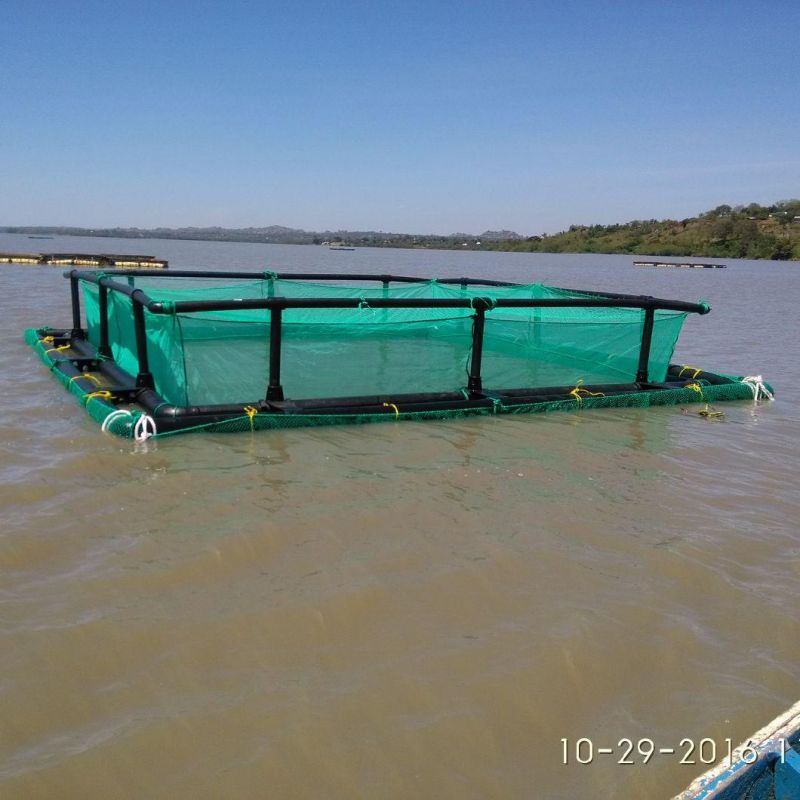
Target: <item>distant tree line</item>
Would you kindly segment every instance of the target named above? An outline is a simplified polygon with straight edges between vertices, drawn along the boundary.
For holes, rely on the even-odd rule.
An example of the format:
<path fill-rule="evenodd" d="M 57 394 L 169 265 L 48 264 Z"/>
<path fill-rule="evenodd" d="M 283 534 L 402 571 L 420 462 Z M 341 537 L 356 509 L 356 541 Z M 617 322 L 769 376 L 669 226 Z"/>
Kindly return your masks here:
<path fill-rule="evenodd" d="M 601 225 L 572 225 L 568 230 L 552 235 L 533 236 L 521 242 L 500 242 L 483 244 L 481 249 L 561 253 L 598 253 L 667 256 L 682 256 L 784 260 L 800 258 L 800 200 L 795 199 L 764 206 L 754 203 L 744 206 L 721 205 L 696 217 L 679 220 L 636 220 L 623 224 Z"/>

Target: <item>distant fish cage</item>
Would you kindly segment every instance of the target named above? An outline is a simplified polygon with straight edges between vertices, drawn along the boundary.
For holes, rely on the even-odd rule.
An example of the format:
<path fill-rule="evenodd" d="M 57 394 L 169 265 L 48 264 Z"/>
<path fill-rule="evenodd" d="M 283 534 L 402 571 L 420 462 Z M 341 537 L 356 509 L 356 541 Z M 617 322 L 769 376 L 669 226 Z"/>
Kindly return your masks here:
<path fill-rule="evenodd" d="M 0 263 L 13 264 L 20 264 L 24 265 L 31 264 L 42 264 L 42 256 L 38 254 L 26 254 L 0 253 Z"/>
<path fill-rule="evenodd" d="M 151 269 L 168 269 L 168 261 L 147 255 L 92 254 L 70 253 L 0 253 L 0 263 L 28 265 L 70 266 L 120 268 Z"/>
<path fill-rule="evenodd" d="M 726 268 L 726 264 L 693 262 L 674 262 L 650 260 L 634 261 L 632 266 L 639 267 L 677 268 L 700 269 L 722 269 Z"/>

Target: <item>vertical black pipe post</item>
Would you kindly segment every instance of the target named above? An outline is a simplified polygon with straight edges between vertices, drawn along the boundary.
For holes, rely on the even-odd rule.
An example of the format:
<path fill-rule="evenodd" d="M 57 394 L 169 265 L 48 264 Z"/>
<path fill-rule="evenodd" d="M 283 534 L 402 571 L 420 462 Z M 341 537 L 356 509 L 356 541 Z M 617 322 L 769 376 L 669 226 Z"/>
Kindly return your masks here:
<path fill-rule="evenodd" d="M 98 351 L 99 355 L 106 358 L 112 358 L 112 353 L 109 341 L 108 300 L 108 289 L 100 281 L 99 286 L 99 304 L 100 326 L 100 341 Z"/>
<path fill-rule="evenodd" d="M 142 290 L 137 290 L 131 297 L 133 309 L 138 364 L 139 368 L 136 380 L 136 386 L 142 388 L 155 388 L 153 376 L 150 372 L 149 367 L 144 311 L 144 307 L 141 303 L 137 301 L 136 294 Z"/>
<path fill-rule="evenodd" d="M 647 383 L 649 380 L 648 373 L 652 336 L 654 321 L 654 310 L 651 306 L 645 309 L 638 367 L 636 379 L 637 383 Z"/>
<path fill-rule="evenodd" d="M 83 338 L 83 332 L 81 329 L 81 320 L 80 299 L 78 279 L 76 276 L 76 271 L 73 270 L 70 274 L 70 283 L 72 311 L 73 325 L 71 333 L 72 338 Z"/>
<path fill-rule="evenodd" d="M 385 299 L 390 297 L 390 276 L 384 275 L 382 277 L 382 295 Z M 391 309 L 387 307 L 382 310 L 381 318 L 385 321 L 388 321 L 391 311 Z M 385 340 L 381 337 L 381 341 L 384 346 L 383 352 L 385 353 Z"/>
<path fill-rule="evenodd" d="M 282 401 L 284 397 L 280 376 L 281 362 L 282 310 L 282 306 L 271 306 L 270 311 L 270 347 L 269 370 L 269 379 L 266 397 L 266 401 Z"/>
<path fill-rule="evenodd" d="M 467 389 L 470 397 L 480 396 L 482 392 L 481 366 L 486 307 L 482 298 L 474 298 L 475 314 L 473 318 L 472 347 L 469 376 Z"/>

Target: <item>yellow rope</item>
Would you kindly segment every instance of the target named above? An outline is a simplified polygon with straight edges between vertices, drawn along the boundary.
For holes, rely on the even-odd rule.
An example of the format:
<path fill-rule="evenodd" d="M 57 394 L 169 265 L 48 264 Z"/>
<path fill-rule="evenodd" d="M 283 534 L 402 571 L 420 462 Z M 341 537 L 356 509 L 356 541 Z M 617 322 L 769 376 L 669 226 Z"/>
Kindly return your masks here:
<path fill-rule="evenodd" d="M 74 381 L 82 379 L 86 379 L 94 383 L 95 386 L 100 386 L 101 382 L 96 376 L 88 372 L 73 376 L 68 380 L 68 385 Z"/>
<path fill-rule="evenodd" d="M 110 400 L 114 398 L 111 392 L 107 390 L 99 390 L 86 394 L 83 399 L 85 404 L 88 404 L 89 400 L 93 398 L 104 399 Z"/>
<path fill-rule="evenodd" d="M 576 385 L 568 394 L 574 397 L 578 403 L 582 403 L 584 397 L 605 396 L 603 392 L 593 392 L 583 387 L 582 389 L 583 379 L 577 381 Z"/>
<path fill-rule="evenodd" d="M 44 353 L 47 354 L 53 352 L 58 352 L 66 350 L 72 346 L 69 344 L 65 344 L 63 345 L 45 350 Z"/>
<path fill-rule="evenodd" d="M 250 425 L 251 431 L 254 431 L 254 417 L 258 414 L 258 410 L 252 406 L 245 406 L 243 409 L 248 416 Z"/>
<path fill-rule="evenodd" d="M 685 371 L 693 373 L 691 377 L 693 380 L 697 378 L 699 374 L 703 371 L 702 368 L 697 368 L 693 366 L 686 365 L 682 365 L 681 369 L 678 376 L 680 379 Z"/>
<path fill-rule="evenodd" d="M 697 383 L 690 383 L 683 388 L 692 390 L 699 394 L 702 399 L 703 395 L 702 387 Z"/>
<path fill-rule="evenodd" d="M 55 341 L 55 337 L 51 335 L 50 335 L 43 337 L 41 340 L 42 343 L 52 343 Z"/>
<path fill-rule="evenodd" d="M 399 411 L 398 407 L 394 403 L 390 403 L 384 402 L 382 407 L 388 407 L 393 409 L 395 414 L 395 418 L 399 418 Z"/>
<path fill-rule="evenodd" d="M 720 418 L 725 416 L 724 412 L 715 410 L 706 403 L 705 408 L 698 411 L 698 414 L 704 417 L 709 418 Z"/>

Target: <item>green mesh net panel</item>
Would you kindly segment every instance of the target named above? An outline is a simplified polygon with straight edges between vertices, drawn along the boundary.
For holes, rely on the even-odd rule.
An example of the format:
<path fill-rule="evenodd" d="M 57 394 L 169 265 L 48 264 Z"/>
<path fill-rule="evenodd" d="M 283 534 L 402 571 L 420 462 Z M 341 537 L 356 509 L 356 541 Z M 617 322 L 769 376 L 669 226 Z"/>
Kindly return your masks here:
<path fill-rule="evenodd" d="M 465 388 L 471 347 L 472 309 L 370 308 L 370 298 L 568 298 L 589 296 L 536 284 L 509 287 L 459 286 L 426 281 L 387 288 L 272 279 L 175 291 L 165 279 L 153 278 L 139 283 L 153 300 L 167 303 L 189 299 L 224 300 L 280 296 L 292 298 L 347 297 L 361 300 L 356 309 L 288 309 L 283 312 L 281 381 L 286 399 L 450 391 Z M 500 388 L 573 385 L 582 379 L 586 384 L 634 382 L 645 313 L 637 308 L 497 308 L 486 313 L 482 374 L 484 386 Z M 171 315 L 146 314 L 150 364 L 157 390 L 168 403 L 185 406 L 248 402 L 264 397 L 269 361 L 269 310 L 235 310 Z M 108 292 L 110 337 L 114 360 L 129 373 L 136 374 L 138 367 L 130 298 L 119 293 Z M 651 381 L 663 381 L 686 314 L 659 310 L 655 317 L 649 368 Z M 83 281 L 83 292 L 90 342 L 99 345 L 99 312 L 98 287 Z"/>

